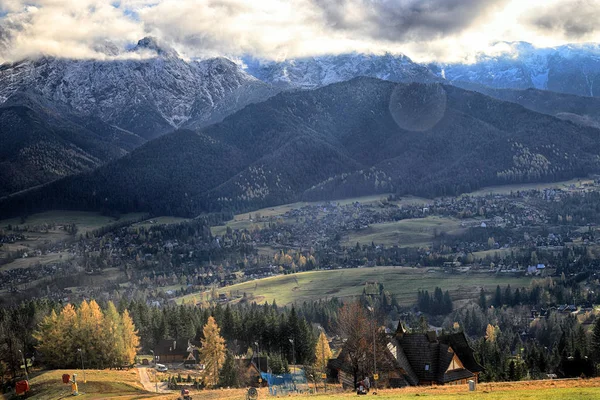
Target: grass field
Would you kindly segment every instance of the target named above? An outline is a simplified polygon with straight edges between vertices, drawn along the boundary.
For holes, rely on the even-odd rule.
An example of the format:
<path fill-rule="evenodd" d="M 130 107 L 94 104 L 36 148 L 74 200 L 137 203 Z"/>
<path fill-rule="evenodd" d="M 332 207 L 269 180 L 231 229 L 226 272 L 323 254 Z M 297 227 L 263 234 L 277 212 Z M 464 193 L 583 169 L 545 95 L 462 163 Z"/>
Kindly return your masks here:
<path fill-rule="evenodd" d="M 415 304 L 419 288 L 431 291 L 437 286 L 449 291 L 454 301 L 478 298 L 477 297 L 482 286 L 490 293 L 497 285 L 504 286 L 510 284 L 512 288 L 528 286 L 531 278 L 519 278 L 480 273 L 453 275 L 443 273 L 440 268 L 434 269 L 403 267 L 375 267 L 334 270 L 313 271 L 287 275 L 283 275 L 245 282 L 220 289 L 220 293 L 239 295 L 245 294 L 254 296 L 254 301 L 260 302 L 276 300 L 279 305 L 334 297 L 343 298 L 361 295 L 367 281 L 374 281 L 383 283 L 386 290 L 395 295 L 400 303 L 404 305 Z M 191 300 L 193 294 L 178 298 L 179 303 L 183 300 Z"/>
<path fill-rule="evenodd" d="M 507 382 L 488 384 L 480 384 L 475 392 L 468 392 L 468 385 L 449 386 L 415 387 L 409 388 L 380 390 L 375 398 L 370 394 L 364 398 L 395 399 L 408 399 L 423 398 L 431 400 L 465 400 L 469 399 L 482 400 L 510 400 L 514 399 L 539 400 L 555 399 L 568 400 L 590 400 L 600 398 L 600 379 L 591 379 L 589 380 L 571 380 Z M 227 389 L 223 390 L 207 390 L 191 393 L 194 399 L 211 400 L 242 400 L 246 398 L 246 389 Z M 320 387 L 318 393 L 310 395 L 292 395 L 283 397 L 323 400 L 339 400 L 357 398 L 356 392 L 321 393 Z M 153 398 L 157 400 L 173 400 L 177 398 L 176 393 Z M 259 399 L 266 399 L 271 398 L 266 389 L 259 389 Z"/>
<path fill-rule="evenodd" d="M 161 216 L 159 217 L 155 217 L 147 220 L 132 224 L 132 227 L 142 226 L 147 228 L 158 225 L 164 225 L 177 224 L 183 222 L 189 221 L 189 219 L 185 218 L 169 216 Z"/>
<path fill-rule="evenodd" d="M 297 202 L 294 203 L 271 207 L 261 209 L 253 212 L 238 214 L 230 221 L 223 225 L 211 227 L 211 230 L 214 235 L 221 235 L 225 232 L 227 227 L 234 229 L 249 229 L 256 224 L 260 225 L 261 223 L 256 221 L 257 214 L 262 218 L 276 217 L 283 215 L 287 212 L 292 210 L 301 208 L 308 205 L 321 204 L 325 202 Z M 332 201 L 341 205 L 351 204 L 358 201 L 363 204 L 368 204 L 377 203 L 388 196 L 385 194 L 377 195 L 357 197 Z M 430 201 L 426 199 L 412 196 L 406 196 L 401 199 L 392 203 L 399 205 L 421 203 L 425 203 Z"/>
<path fill-rule="evenodd" d="M 430 245 L 436 233 L 457 234 L 464 231 L 459 220 L 434 216 L 416 219 L 410 219 L 386 223 L 373 224 L 366 228 L 358 231 L 351 232 L 345 239 L 343 244 L 352 246 L 357 242 L 361 244 L 382 244 L 388 246 L 397 245 L 400 247 L 418 247 Z"/>
<path fill-rule="evenodd" d="M 28 216 L 22 224 L 20 218 L 13 218 L 0 221 L 0 229 L 7 229 L 8 225 L 22 229 L 28 227 L 34 231 L 23 232 L 27 239 L 0 247 L 0 258 L 6 257 L 8 253 L 21 250 L 27 252 L 45 246 L 64 241 L 72 237 L 64 229 L 60 229 L 61 226 L 72 224 L 77 225 L 77 236 L 117 222 L 136 220 L 145 214 L 139 213 L 123 214 L 118 220 L 112 217 L 104 216 L 98 213 L 74 211 L 50 211 Z M 25 268 L 38 263 L 47 264 L 70 256 L 66 253 L 55 253 L 37 257 L 32 256 L 16 260 L 9 264 L 4 265 L 2 269 Z M 56 228 L 45 231 L 40 230 L 45 224 L 57 226 Z M 37 232 L 35 227 L 39 228 Z"/>
<path fill-rule="evenodd" d="M 9 224 L 15 227 L 32 226 L 47 224 L 65 225 L 74 223 L 78 229 L 78 233 L 83 233 L 117 222 L 115 218 L 101 215 L 100 213 L 79 211 L 50 211 L 27 216 L 23 224 L 19 218 L 4 219 L 0 221 L 0 227 L 4 228 Z M 133 213 L 122 215 L 118 221 L 131 220 L 141 217 L 144 213 Z"/>
<path fill-rule="evenodd" d="M 137 369 L 133 369 L 126 371 L 102 370 L 86 370 L 85 373 L 87 383 L 83 383 L 83 375 L 81 370 L 61 370 L 45 371 L 33 376 L 30 380 L 31 392 L 27 398 L 35 400 L 54 400 L 67 398 L 71 398 L 71 388 L 70 384 L 63 384 L 61 380 L 62 374 L 66 373 L 70 375 L 77 374 L 77 378 L 79 382 L 79 391 L 83 395 L 76 397 L 82 399 L 114 399 L 116 398 L 126 400 L 152 398 L 152 394 L 145 391 L 141 385 Z"/>
<path fill-rule="evenodd" d="M 556 380 L 486 383 L 478 384 L 476 392 L 468 392 L 468 385 L 450 386 L 429 386 L 379 390 L 377 397 L 383 399 L 410 399 L 421 397 L 432 400 L 458 400 L 462 399 L 493 400 L 523 399 L 532 400 L 561 399 L 588 400 L 600 398 L 600 378 L 584 380 L 579 379 L 567 380 Z M 127 400 L 140 399 L 173 400 L 179 397 L 177 392 L 156 395 L 143 389 L 137 369 L 126 371 L 98 370 L 86 370 L 87 383 L 80 383 L 79 388 L 81 399 L 114 399 Z M 30 379 L 32 390 L 28 398 L 35 400 L 53 400 L 70 398 L 70 385 L 66 385 L 61 382 L 62 373 L 78 373 L 78 381 L 83 381 L 83 375 L 80 370 L 55 370 L 39 373 Z M 221 390 L 212 390 L 192 391 L 193 398 L 205 400 L 242 400 L 246 398 L 246 389 L 225 389 Z M 323 393 L 320 386 L 316 394 L 292 395 L 284 397 L 301 398 L 310 398 L 320 400 L 332 400 L 356 398 L 355 392 L 337 390 L 333 393 Z M 266 389 L 259 389 L 259 399 L 270 398 Z"/>

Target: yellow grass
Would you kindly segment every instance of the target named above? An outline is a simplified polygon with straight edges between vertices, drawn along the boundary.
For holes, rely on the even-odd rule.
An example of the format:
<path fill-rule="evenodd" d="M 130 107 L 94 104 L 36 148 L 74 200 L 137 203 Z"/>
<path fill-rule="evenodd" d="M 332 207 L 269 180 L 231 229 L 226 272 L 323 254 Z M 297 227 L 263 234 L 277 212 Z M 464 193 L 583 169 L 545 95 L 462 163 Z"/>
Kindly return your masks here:
<path fill-rule="evenodd" d="M 475 392 L 468 392 L 468 385 L 450 386 L 415 387 L 400 389 L 388 389 L 378 391 L 376 398 L 370 394 L 364 398 L 393 399 L 409 399 L 422 398 L 430 400 L 507 400 L 511 399 L 542 400 L 554 399 L 589 400 L 600 398 L 600 380 L 596 379 L 585 380 L 528 381 L 486 384 L 479 384 Z M 212 390 L 194 391 L 190 393 L 194 400 L 242 400 L 246 398 L 246 389 L 225 389 L 223 390 Z M 348 391 L 324 394 L 319 386 L 318 394 L 311 394 L 283 396 L 277 398 L 302 398 L 320 400 L 331 400 L 354 399 L 358 398 L 355 392 Z M 157 400 L 177 400 L 178 394 L 170 394 L 153 398 Z M 276 398 L 270 396 L 266 389 L 259 389 L 259 399 Z"/>
<path fill-rule="evenodd" d="M 77 379 L 79 383 L 79 391 L 81 395 L 76 398 L 81 399 L 121 399 L 123 400 L 152 398 L 153 394 L 145 391 L 140 382 L 137 370 L 136 368 L 125 371 L 105 370 L 85 370 L 86 383 L 83 382 L 83 374 L 81 370 L 59 370 L 45 371 L 32 375 L 30 382 L 31 390 L 30 395 L 26 398 L 36 400 L 53 400 L 71 398 L 71 384 L 62 384 L 62 376 L 65 372 L 70 375 L 77 374 Z"/>

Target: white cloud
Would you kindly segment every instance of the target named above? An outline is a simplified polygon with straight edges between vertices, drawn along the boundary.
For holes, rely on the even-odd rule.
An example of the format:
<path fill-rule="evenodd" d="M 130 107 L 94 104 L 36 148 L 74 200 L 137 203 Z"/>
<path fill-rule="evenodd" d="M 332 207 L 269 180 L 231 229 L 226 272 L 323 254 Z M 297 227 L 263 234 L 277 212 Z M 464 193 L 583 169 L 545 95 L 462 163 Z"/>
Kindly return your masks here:
<path fill-rule="evenodd" d="M 528 41 L 540 46 L 550 46 L 578 40 L 597 41 L 600 35 L 585 16 L 600 0 L 565 0 L 571 3 L 581 3 L 586 7 L 570 7 L 566 16 L 563 0 L 281 0 L 0 0 L 0 60 L 13 60 L 43 54 L 77 58 L 106 57 L 97 51 L 99 43 L 110 40 L 123 49 L 144 36 L 153 35 L 188 57 L 203 57 L 217 54 L 235 56 L 247 54 L 274 59 L 350 51 L 367 52 L 402 52 L 419 61 L 438 60 L 468 60 L 474 53 L 488 51 L 496 41 Z"/>

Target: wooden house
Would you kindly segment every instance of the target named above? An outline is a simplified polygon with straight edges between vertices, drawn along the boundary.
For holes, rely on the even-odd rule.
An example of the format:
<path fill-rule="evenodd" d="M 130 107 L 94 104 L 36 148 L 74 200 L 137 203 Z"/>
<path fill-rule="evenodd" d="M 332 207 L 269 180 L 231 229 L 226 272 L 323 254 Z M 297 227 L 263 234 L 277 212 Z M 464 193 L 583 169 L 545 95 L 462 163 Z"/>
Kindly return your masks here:
<path fill-rule="evenodd" d="M 395 333 L 390 336 L 385 354 L 378 356 L 379 387 L 399 387 L 425 385 L 446 385 L 465 384 L 470 380 L 478 381 L 478 375 L 484 369 L 477 362 L 465 336 L 463 332 L 438 336 L 435 332 L 419 333 L 407 333 L 400 322 Z M 337 377 L 344 387 L 352 387 L 354 383 L 352 369 L 343 348 L 339 356 L 335 359 L 330 360 L 329 367 L 331 375 Z"/>
<path fill-rule="evenodd" d="M 155 347 L 154 352 L 156 358 L 156 362 L 164 364 L 167 363 L 178 363 L 195 364 L 199 362 L 198 354 L 199 354 L 198 348 L 200 347 L 200 343 L 185 339 L 180 339 L 174 340 L 168 339 L 160 340 Z"/>

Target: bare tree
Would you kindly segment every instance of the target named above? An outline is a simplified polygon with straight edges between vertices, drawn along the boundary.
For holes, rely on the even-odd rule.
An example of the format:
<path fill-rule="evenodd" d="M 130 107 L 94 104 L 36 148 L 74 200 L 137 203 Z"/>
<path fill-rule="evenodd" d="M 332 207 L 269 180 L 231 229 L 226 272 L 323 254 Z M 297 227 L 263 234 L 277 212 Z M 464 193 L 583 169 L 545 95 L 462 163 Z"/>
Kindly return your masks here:
<path fill-rule="evenodd" d="M 369 362 L 372 349 L 369 340 L 372 336 L 371 329 L 371 321 L 364 307 L 357 301 L 351 303 L 347 303 L 341 308 L 338 316 L 337 331 L 340 336 L 345 339 L 343 351 L 352 369 L 353 374 L 354 388 L 357 385 L 359 374 L 364 375 L 369 371 Z"/>

